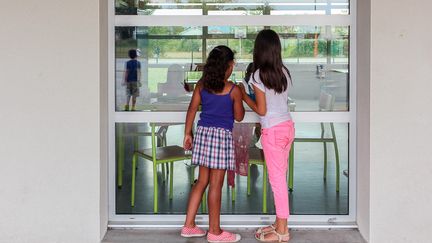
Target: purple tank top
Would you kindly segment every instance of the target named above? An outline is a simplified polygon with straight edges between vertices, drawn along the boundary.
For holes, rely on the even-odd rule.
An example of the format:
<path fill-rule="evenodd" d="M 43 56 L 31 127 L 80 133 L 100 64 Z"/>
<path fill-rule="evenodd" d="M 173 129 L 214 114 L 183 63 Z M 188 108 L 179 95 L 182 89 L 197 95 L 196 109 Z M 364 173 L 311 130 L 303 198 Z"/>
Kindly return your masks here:
<path fill-rule="evenodd" d="M 200 91 L 201 97 L 202 111 L 198 122 L 198 126 L 211 127 L 223 128 L 232 131 L 233 127 L 234 119 L 233 101 L 230 95 L 235 86 L 233 85 L 228 94 L 222 95 L 213 94 L 203 89 Z"/>

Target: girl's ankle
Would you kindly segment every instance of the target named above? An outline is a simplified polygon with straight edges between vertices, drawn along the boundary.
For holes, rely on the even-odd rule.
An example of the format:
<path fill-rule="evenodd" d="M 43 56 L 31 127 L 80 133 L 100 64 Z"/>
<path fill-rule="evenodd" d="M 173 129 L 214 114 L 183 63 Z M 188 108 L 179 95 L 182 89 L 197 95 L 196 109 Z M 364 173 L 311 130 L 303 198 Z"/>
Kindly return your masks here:
<path fill-rule="evenodd" d="M 289 233 L 289 231 L 288 227 L 284 228 L 277 228 L 275 229 L 278 234 L 284 235 L 288 233 Z"/>
<path fill-rule="evenodd" d="M 219 229 L 211 229 L 209 228 L 208 232 L 211 234 L 215 235 L 219 235 L 223 232 L 222 231 L 219 227 Z"/>
<path fill-rule="evenodd" d="M 184 227 L 189 228 L 193 228 L 197 225 L 195 223 L 189 224 L 185 223 L 184 226 Z"/>

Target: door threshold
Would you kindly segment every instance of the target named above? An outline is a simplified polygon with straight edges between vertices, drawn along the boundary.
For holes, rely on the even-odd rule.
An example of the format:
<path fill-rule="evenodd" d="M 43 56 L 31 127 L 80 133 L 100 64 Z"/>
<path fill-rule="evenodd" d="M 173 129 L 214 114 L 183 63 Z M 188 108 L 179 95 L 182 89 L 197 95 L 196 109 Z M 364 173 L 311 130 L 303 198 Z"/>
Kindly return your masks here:
<path fill-rule="evenodd" d="M 108 221 L 108 229 L 134 229 L 157 228 L 182 228 L 184 221 L 151 221 L 153 222 L 145 221 Z M 332 223 L 314 222 L 303 222 L 289 221 L 289 227 L 293 229 L 354 229 L 359 228 L 355 222 L 336 222 Z M 225 222 L 221 221 L 221 226 L 225 228 L 255 228 L 260 227 L 271 224 L 271 221 L 262 221 L 258 222 L 250 221 L 231 221 Z M 208 222 L 197 222 L 198 227 L 208 227 Z"/>

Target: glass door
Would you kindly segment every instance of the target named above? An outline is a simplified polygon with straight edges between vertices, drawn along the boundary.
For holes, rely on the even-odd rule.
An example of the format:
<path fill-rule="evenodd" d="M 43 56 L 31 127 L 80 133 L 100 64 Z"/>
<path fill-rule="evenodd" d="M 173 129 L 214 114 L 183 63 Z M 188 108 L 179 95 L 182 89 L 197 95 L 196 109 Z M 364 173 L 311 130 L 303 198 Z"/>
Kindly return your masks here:
<path fill-rule="evenodd" d="M 190 164 L 189 155 L 180 150 L 182 145 L 185 115 L 194 86 L 201 75 L 201 69 L 208 52 L 214 47 L 221 44 L 226 45 L 235 50 L 237 63 L 231 79 L 236 82 L 242 82 L 247 65 L 252 61 L 253 43 L 258 31 L 267 28 L 273 29 L 280 35 L 283 51 L 283 61 L 292 73 L 293 85 L 290 89 L 290 107 L 296 126 L 296 138 L 289 163 L 291 170 L 289 174 L 291 222 L 304 223 L 355 223 L 355 139 L 355 42 L 354 0 L 303 0 L 269 1 L 211 0 L 161 1 L 111 0 L 111 29 L 109 43 L 110 81 L 110 221 L 139 225 L 178 224 L 184 217 L 191 184 L 197 176 L 198 170 Z M 226 184 L 223 189 L 222 208 L 222 224 L 252 225 L 271 220 L 271 216 L 275 213 L 272 194 L 262 165 L 250 165 L 248 176 L 235 175 L 234 186 Z M 249 150 L 255 151 L 259 132 L 257 127 L 258 117 L 249 110 L 243 122 L 250 124 Z M 179 160 L 166 163 L 155 155 L 157 151 L 170 151 L 178 154 Z M 130 82 L 125 74 L 130 64 L 140 68 L 139 76 Z M 198 221 L 206 222 L 206 206 L 200 209 Z"/>

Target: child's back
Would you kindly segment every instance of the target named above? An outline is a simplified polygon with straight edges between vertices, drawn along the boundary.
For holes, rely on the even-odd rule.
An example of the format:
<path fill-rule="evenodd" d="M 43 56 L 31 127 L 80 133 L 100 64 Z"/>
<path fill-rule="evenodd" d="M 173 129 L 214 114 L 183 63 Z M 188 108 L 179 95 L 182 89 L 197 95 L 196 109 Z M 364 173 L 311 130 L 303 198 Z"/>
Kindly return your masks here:
<path fill-rule="evenodd" d="M 204 67 L 203 76 L 195 89 L 188 110 L 186 118 L 184 145 L 185 149 L 192 149 L 192 164 L 199 166 L 199 176 L 191 191 L 185 223 L 181 233 L 182 237 L 198 237 L 203 236 L 207 233 L 196 226 L 195 221 L 196 213 L 202 197 L 208 184 L 210 184 L 208 196 L 209 208 L 209 231 L 206 238 L 210 242 L 237 242 L 241 239 L 240 235 L 225 231 L 220 228 L 221 193 L 226 170 L 235 170 L 234 149 L 232 131 L 234 120 L 241 121 L 244 116 L 244 110 L 242 102 L 242 95 L 240 89 L 228 81 L 234 66 L 234 53 L 227 46 L 218 46 L 211 51 Z M 195 134 L 192 137 L 192 124 L 200 103 L 203 107 Z"/>
<path fill-rule="evenodd" d="M 223 128 L 232 131 L 234 120 L 233 100 L 231 96 L 232 91 L 235 87 L 232 83 L 230 88 L 229 86 L 229 92 L 225 94 L 214 94 L 210 92 L 203 88 L 200 93 L 201 95 L 202 112 L 198 124 L 199 126 L 212 127 Z"/>
<path fill-rule="evenodd" d="M 141 67 L 141 65 L 139 61 L 135 59 L 130 59 L 132 60 L 127 61 L 126 65 L 126 69 L 128 72 L 126 82 L 135 82 L 139 81 L 138 72 L 138 71 Z"/>
<path fill-rule="evenodd" d="M 210 92 L 203 88 L 200 92 L 201 98 L 202 110 L 194 142 L 192 161 L 191 163 L 213 169 L 220 169 L 235 170 L 234 147 L 232 135 L 232 131 L 234 122 L 234 117 L 233 100 L 231 94 L 236 85 L 226 83 L 224 90 L 229 89 L 228 93 L 215 94 Z"/>
<path fill-rule="evenodd" d="M 260 78 L 260 72 L 258 69 L 254 74 L 253 78 L 251 81 L 252 84 L 263 92 L 265 93 L 266 107 L 266 113 L 264 116 L 260 116 L 260 122 L 263 128 L 268 128 L 289 120 L 291 120 L 291 116 L 289 111 L 288 102 L 288 88 L 284 91 L 280 93 L 275 92 L 273 89 L 268 89 L 263 83 Z M 289 84 L 292 82 L 287 72 L 284 69 L 283 72 Z"/>
<path fill-rule="evenodd" d="M 256 102 L 252 100 L 247 96 L 245 91 L 243 91 L 243 97 L 249 106 L 260 115 L 262 128 L 261 143 L 263 148 L 270 184 L 272 188 L 276 212 L 276 221 L 272 225 L 260 228 L 256 231 L 255 238 L 263 242 L 288 242 L 289 238 L 289 233 L 287 225 L 289 214 L 288 188 L 287 187 L 286 176 L 288 168 L 288 157 L 291 145 L 294 140 L 295 132 L 294 126 L 288 108 L 288 87 L 291 82 L 289 71 L 283 64 L 280 39 L 276 32 L 270 29 L 266 29 L 259 32 L 256 38 L 254 46 L 254 54 L 253 58 L 255 71 L 252 82 L 256 97 Z"/>

